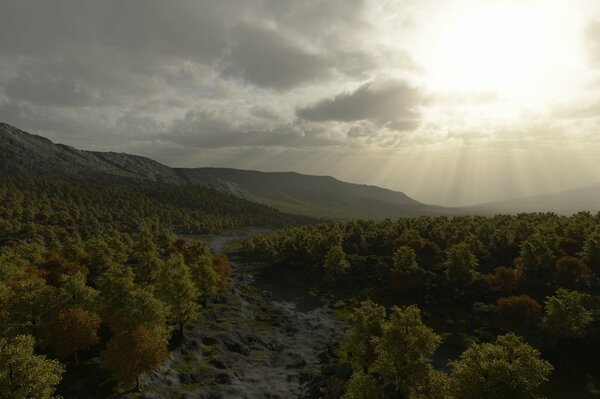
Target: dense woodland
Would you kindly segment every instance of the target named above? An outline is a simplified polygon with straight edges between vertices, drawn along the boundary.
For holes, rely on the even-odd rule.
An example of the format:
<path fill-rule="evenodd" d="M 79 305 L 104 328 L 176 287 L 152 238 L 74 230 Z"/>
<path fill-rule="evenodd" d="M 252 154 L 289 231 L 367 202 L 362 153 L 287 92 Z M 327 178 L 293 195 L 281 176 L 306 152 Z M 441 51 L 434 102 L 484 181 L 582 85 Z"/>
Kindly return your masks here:
<path fill-rule="evenodd" d="M 486 217 L 427 217 L 379 221 L 361 221 L 292 227 L 246 240 L 240 250 L 246 261 L 258 264 L 264 276 L 315 293 L 331 304 L 348 323 L 348 332 L 329 359 L 324 359 L 319 394 L 326 398 L 481 398 L 592 397 L 599 388 L 596 356 L 600 335 L 600 215 L 581 213 L 568 217 L 549 214 Z M 157 368 L 207 303 L 227 292 L 231 269 L 225 255 L 213 254 L 195 235 L 229 228 L 249 226 L 282 226 L 305 221 L 263 206 L 200 187 L 167 185 L 123 180 L 113 184 L 6 177 L 0 183 L 0 398 L 52 398 L 58 395 L 73 397 L 82 389 L 106 396 L 136 388 L 141 374 Z"/>
<path fill-rule="evenodd" d="M 56 392 L 73 397 L 78 395 L 70 391 L 74 386 L 107 397 L 118 389 L 122 391 L 138 385 L 139 374 L 156 368 L 168 355 L 168 347 L 182 335 L 185 324 L 195 319 L 206 303 L 227 290 L 230 267 L 225 255 L 213 255 L 205 244 L 195 239 L 180 239 L 173 232 L 191 235 L 238 227 L 260 225 L 279 225 L 297 220 L 267 207 L 198 186 L 180 186 L 122 180 L 110 184 L 25 178 L 4 178 L 0 183 L 0 398 L 23 399 L 54 397 Z M 85 369 L 79 362 L 82 357 L 98 359 Z M 90 376 L 89 387 L 82 386 Z"/>
<path fill-rule="evenodd" d="M 324 397 L 353 399 L 362 398 L 535 398 L 545 394 L 554 397 L 595 397 L 600 389 L 597 361 L 600 333 L 600 215 L 580 213 L 568 217 L 551 214 L 523 214 L 515 216 L 435 218 L 424 217 L 376 222 L 368 221 L 297 227 L 245 240 L 242 252 L 248 260 L 261 264 L 264 275 L 314 291 L 334 304 L 349 323 L 348 333 L 337 349 L 335 360 L 323 367 L 325 378 L 321 391 Z"/>

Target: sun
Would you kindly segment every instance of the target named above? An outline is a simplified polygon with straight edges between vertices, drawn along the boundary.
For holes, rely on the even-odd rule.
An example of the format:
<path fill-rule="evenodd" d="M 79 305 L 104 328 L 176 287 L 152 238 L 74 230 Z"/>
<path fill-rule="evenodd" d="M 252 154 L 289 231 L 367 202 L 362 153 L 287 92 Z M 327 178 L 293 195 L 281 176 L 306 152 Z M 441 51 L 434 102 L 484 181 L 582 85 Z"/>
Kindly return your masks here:
<path fill-rule="evenodd" d="M 573 62 L 575 45 L 569 41 L 572 37 L 563 10 L 544 6 L 535 7 L 508 3 L 512 6 L 500 5 L 469 10 L 450 18 L 442 24 L 434 34 L 435 38 L 426 67 L 431 84 L 442 91 L 459 92 L 493 92 L 501 95 L 526 97 L 545 95 L 544 90 L 550 87 L 561 78 L 559 72 Z"/>

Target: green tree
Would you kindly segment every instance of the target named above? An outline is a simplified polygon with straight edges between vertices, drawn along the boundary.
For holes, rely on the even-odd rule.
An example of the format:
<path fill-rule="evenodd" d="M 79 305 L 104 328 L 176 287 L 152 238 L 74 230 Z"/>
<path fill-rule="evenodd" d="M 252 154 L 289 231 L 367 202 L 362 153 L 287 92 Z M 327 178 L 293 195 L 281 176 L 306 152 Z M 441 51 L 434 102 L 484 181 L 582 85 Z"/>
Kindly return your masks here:
<path fill-rule="evenodd" d="M 418 267 L 417 256 L 413 248 L 405 246 L 402 246 L 395 251 L 393 255 L 393 262 L 392 271 L 396 273 L 410 272 Z"/>
<path fill-rule="evenodd" d="M 600 228 L 596 228 L 595 230 L 586 236 L 583 247 L 583 253 L 589 265 L 595 273 L 600 274 Z"/>
<path fill-rule="evenodd" d="M 156 284 L 157 289 L 156 291 L 157 297 L 170 307 L 170 314 L 173 321 L 179 325 L 179 333 L 183 336 L 183 327 L 186 322 L 197 317 L 199 312 L 199 307 L 196 301 L 199 295 L 198 290 L 192 279 L 191 273 L 181 254 L 169 256 L 169 258 L 160 270 Z"/>
<path fill-rule="evenodd" d="M 380 385 L 372 376 L 359 371 L 360 372 L 354 372 L 347 385 L 346 393 L 342 397 L 342 399 L 384 399 L 384 393 Z"/>
<path fill-rule="evenodd" d="M 98 284 L 101 294 L 101 301 L 103 316 L 108 319 L 114 314 L 120 311 L 128 299 L 135 290 L 136 286 L 134 282 L 134 274 L 130 267 L 113 264 L 111 264 L 98 280 Z"/>
<path fill-rule="evenodd" d="M 58 303 L 61 308 L 65 308 L 75 306 L 79 306 L 86 310 L 91 311 L 95 310 L 97 308 L 99 292 L 95 289 L 87 285 L 84 275 L 80 273 L 77 273 L 73 275 L 64 275 L 61 277 L 60 284 L 58 291 Z"/>
<path fill-rule="evenodd" d="M 583 296 L 580 292 L 574 291 L 570 291 L 562 288 L 557 290 L 554 296 L 548 297 L 545 303 L 545 310 L 544 325 L 551 334 L 558 338 L 582 338 L 586 332 L 586 328 L 593 320 L 591 313 L 582 305 Z"/>
<path fill-rule="evenodd" d="M 474 255 L 467 244 L 461 243 L 451 247 L 446 251 L 447 255 L 447 260 L 445 264 L 447 277 L 459 290 L 469 285 L 477 278 L 477 274 L 476 270 L 478 266 L 477 258 Z"/>
<path fill-rule="evenodd" d="M 209 255 L 202 255 L 191 259 L 188 264 L 190 269 L 192 279 L 198 290 L 199 295 L 205 307 L 208 299 L 208 298 L 213 297 L 217 294 L 219 286 L 219 278 L 213 267 L 213 262 L 212 255 L 208 254 Z"/>
<path fill-rule="evenodd" d="M 61 309 L 57 314 L 49 323 L 48 328 L 48 332 L 51 344 L 59 358 L 64 359 L 72 355 L 74 356 L 75 364 L 79 364 L 77 353 L 80 350 L 86 350 L 99 342 L 99 338 L 97 334 L 100 323 L 100 317 L 95 313 L 87 311 L 80 307 L 68 307 L 70 308 Z"/>
<path fill-rule="evenodd" d="M 430 383 L 430 379 L 433 373 L 431 365 L 426 362 L 425 358 L 433 354 L 441 342 L 441 338 L 422 322 L 419 307 L 412 305 L 405 308 L 392 307 L 389 320 L 384 323 L 381 338 L 374 338 L 377 357 L 374 368 L 381 376 L 385 382 L 394 385 L 397 391 L 405 396 L 418 392 L 422 392 Z"/>
<path fill-rule="evenodd" d="M 369 300 L 360 303 L 362 304 L 353 311 L 350 320 L 350 327 L 342 344 L 342 350 L 348 360 L 351 364 L 354 370 L 358 370 L 366 372 L 376 359 L 375 354 L 375 344 L 373 338 L 377 337 L 381 337 L 383 330 L 383 323 L 385 322 L 386 312 L 385 308 Z"/>
<path fill-rule="evenodd" d="M 149 330 L 143 326 L 138 326 L 128 331 L 121 331 L 110 340 L 103 355 L 103 363 L 105 368 L 113 372 L 122 385 L 127 388 L 135 384 L 136 389 L 140 391 L 139 375 L 156 369 L 167 356 L 167 344 L 165 339 L 154 334 Z"/>
<path fill-rule="evenodd" d="M 108 322 L 115 333 L 132 330 L 140 324 L 157 336 L 167 339 L 168 335 L 167 322 L 170 317 L 170 310 L 168 305 L 156 297 L 151 287 L 137 287 L 126 296 L 123 304 L 116 312 L 109 317 Z"/>
<path fill-rule="evenodd" d="M 9 318 L 13 332 L 20 333 L 30 334 L 37 340 L 42 327 L 47 320 L 55 304 L 55 291 L 52 287 L 48 286 L 44 280 L 37 277 L 29 277 L 23 280 L 19 280 L 12 286 L 12 293 L 9 303 Z"/>
<path fill-rule="evenodd" d="M 546 277 L 552 273 L 552 268 L 554 264 L 554 255 L 552 249 L 552 245 L 549 239 L 541 234 L 534 234 L 521 244 L 520 253 L 520 265 L 522 272 L 521 280 L 525 284 L 526 288 L 538 291 L 542 290 L 547 283 Z"/>
<path fill-rule="evenodd" d="M 338 244 L 331 247 L 327 253 L 325 257 L 324 264 L 324 278 L 329 281 L 334 281 L 340 276 L 346 273 L 349 267 L 349 263 L 346 258 L 346 256 L 341 245 Z"/>
<path fill-rule="evenodd" d="M 540 353 L 513 333 L 497 337 L 496 341 L 492 343 L 473 344 L 456 360 L 451 362 L 452 370 L 450 377 L 450 387 L 453 397 L 463 399 L 507 399 L 533 399 L 538 397 L 538 391 L 540 386 L 547 381 L 552 369 L 551 364 L 540 358 Z"/>
<path fill-rule="evenodd" d="M 34 354 L 35 339 L 31 336 L 19 335 L 12 339 L 0 338 L 0 399 L 40 399 L 59 398 L 54 395 L 56 385 L 60 382 L 64 369 L 58 361 L 48 359 L 44 356 Z"/>

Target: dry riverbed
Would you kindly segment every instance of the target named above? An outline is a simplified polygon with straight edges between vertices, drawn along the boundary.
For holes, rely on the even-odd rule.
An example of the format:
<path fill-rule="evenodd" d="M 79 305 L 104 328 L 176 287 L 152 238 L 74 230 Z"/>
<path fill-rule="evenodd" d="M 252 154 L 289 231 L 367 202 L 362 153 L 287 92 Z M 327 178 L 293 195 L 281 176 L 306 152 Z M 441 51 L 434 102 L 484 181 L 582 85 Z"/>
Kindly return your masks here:
<path fill-rule="evenodd" d="M 283 300 L 283 292 L 272 291 L 257 282 L 252 274 L 242 266 L 232 261 L 233 274 L 230 293 L 215 303 L 211 303 L 202 311 L 200 320 L 186 329 L 184 342 L 158 370 L 143 377 L 143 393 L 134 396 L 145 398 L 306 398 L 314 396 L 310 391 L 310 382 L 319 375 L 319 365 L 334 343 L 340 339 L 344 332 L 344 325 L 335 318 L 331 309 L 320 306 L 309 306 L 294 300 Z M 231 242 L 240 239 L 239 235 L 214 237 L 211 241 L 212 250 L 219 253 Z"/>

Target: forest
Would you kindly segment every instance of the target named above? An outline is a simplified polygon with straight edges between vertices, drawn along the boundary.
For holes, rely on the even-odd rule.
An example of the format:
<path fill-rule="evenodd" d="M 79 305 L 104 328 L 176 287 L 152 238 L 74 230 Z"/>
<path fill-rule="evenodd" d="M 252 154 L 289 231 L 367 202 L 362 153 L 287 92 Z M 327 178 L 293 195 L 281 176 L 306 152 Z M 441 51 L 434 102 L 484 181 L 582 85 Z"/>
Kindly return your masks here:
<path fill-rule="evenodd" d="M 600 335 L 600 215 L 583 212 L 568 217 L 550 213 L 491 217 L 424 217 L 320 224 L 206 188 L 124 180 L 112 183 L 13 177 L 0 181 L 0 397 L 10 399 L 76 397 L 78 391 L 94 391 L 99 398 L 140 390 L 140 377 L 160 366 L 209 303 L 228 293 L 232 270 L 225 254 L 215 254 L 198 238 L 201 234 L 251 226 L 270 226 L 277 230 L 243 240 L 231 255 L 283 287 L 295 287 L 331 306 L 348 327 L 345 335 L 321 361 L 317 395 L 324 398 L 533 398 L 593 397 L 600 387 L 595 355 Z"/>
<path fill-rule="evenodd" d="M 100 182 L 37 179 L 28 177 L 6 177 L 0 183 L 0 397 L 13 399 L 54 398 L 56 394 L 78 397 L 70 390 L 79 385 L 79 389 L 104 397 L 139 386 L 139 375 L 158 367 L 168 354 L 168 350 L 182 335 L 185 324 L 194 320 L 205 304 L 226 291 L 231 270 L 227 258 L 221 254 L 212 254 L 207 246 L 194 237 L 199 234 L 245 226 L 290 224 L 302 219 L 281 214 L 274 209 L 198 186 L 179 186 L 130 180 L 114 181 L 109 184 Z M 80 367 L 81 357 L 98 360 Z"/>
<path fill-rule="evenodd" d="M 379 221 L 359 221 L 296 227 L 249 239 L 244 242 L 241 252 L 248 262 L 255 262 L 263 274 L 275 280 L 309 290 L 333 305 L 349 325 L 346 337 L 340 341 L 332 360 L 323 365 L 322 395 L 326 398 L 481 398 L 594 397 L 600 389 L 596 350 L 600 336 L 600 215 L 583 212 L 567 217 L 549 213 L 487 217 L 424 217 Z"/>

